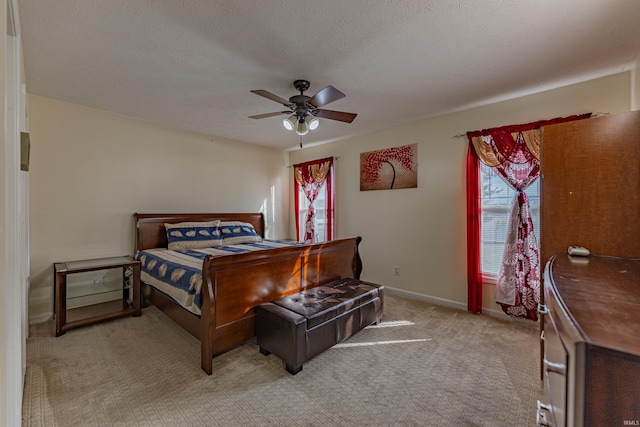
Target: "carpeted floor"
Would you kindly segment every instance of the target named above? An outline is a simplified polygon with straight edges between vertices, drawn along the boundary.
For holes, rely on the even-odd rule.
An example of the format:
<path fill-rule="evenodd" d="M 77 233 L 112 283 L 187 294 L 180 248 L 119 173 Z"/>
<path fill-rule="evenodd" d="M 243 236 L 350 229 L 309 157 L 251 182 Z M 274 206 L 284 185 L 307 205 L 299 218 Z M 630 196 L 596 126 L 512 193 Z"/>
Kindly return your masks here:
<path fill-rule="evenodd" d="M 542 384 L 538 376 L 538 325 L 479 316 L 386 293 L 385 314 L 382 324 L 365 329 L 343 343 L 314 358 L 295 377 L 286 372 L 278 357 L 261 355 L 254 340 L 214 359 L 212 377 L 200 371 L 200 343 L 153 307 L 146 307 L 141 318 L 126 318 L 71 331 L 55 339 L 52 322 L 33 326 L 27 344 L 27 364 L 23 408 L 23 426 L 456 426 L 535 426 L 536 400 L 541 397 Z"/>

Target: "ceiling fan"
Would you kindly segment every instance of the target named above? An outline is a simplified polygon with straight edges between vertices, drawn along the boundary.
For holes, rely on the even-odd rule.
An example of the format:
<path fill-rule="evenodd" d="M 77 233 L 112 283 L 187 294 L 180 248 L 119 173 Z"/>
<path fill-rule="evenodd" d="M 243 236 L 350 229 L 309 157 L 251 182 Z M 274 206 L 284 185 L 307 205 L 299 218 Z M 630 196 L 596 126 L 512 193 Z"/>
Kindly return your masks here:
<path fill-rule="evenodd" d="M 306 135 L 309 130 L 313 130 L 317 128 L 319 124 L 318 118 L 323 118 L 350 123 L 354 120 L 357 114 L 332 110 L 321 109 L 320 107 L 344 97 L 346 95 L 332 86 L 327 86 L 311 97 L 303 94 L 309 88 L 310 84 L 308 80 L 295 80 L 292 85 L 301 92 L 299 95 L 295 95 L 286 100 L 265 90 L 251 90 L 251 92 L 277 102 L 288 108 L 289 110 L 250 116 L 248 117 L 254 119 L 259 119 L 286 114 L 290 114 L 290 116 L 282 121 L 284 126 L 287 130 L 295 130 L 298 135 Z"/>

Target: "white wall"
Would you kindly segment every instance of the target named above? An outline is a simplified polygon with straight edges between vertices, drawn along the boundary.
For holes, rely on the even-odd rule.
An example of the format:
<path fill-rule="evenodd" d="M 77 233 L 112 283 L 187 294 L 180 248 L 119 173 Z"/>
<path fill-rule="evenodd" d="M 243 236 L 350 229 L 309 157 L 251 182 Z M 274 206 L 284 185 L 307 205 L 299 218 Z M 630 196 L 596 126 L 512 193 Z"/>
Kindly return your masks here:
<path fill-rule="evenodd" d="M 17 0 L 1 0 L 0 5 L 0 21 L 6 25 L 0 37 L 0 97 L 3 101 L 0 106 L 3 121 L 0 125 L 0 195 L 0 211 L 0 426 L 19 426 L 21 422 L 22 387 L 26 364 L 25 346 L 28 330 L 26 323 L 27 314 L 25 305 L 27 289 L 27 278 L 26 267 L 29 261 L 25 255 L 27 247 L 28 225 L 26 214 L 29 205 L 24 200 L 28 195 L 28 178 L 25 172 L 20 172 L 20 131 L 26 131 L 26 113 L 24 100 L 21 95 L 21 90 L 24 85 L 24 78 L 19 17 Z"/>
<path fill-rule="evenodd" d="M 264 212 L 267 220 L 267 238 L 289 238 L 288 155 L 280 151 L 234 141 L 183 131 L 114 114 L 29 94 L 31 146 L 30 190 L 31 264 L 30 317 L 34 322 L 51 317 L 53 301 L 53 263 L 59 261 L 129 254 L 134 252 L 134 230 L 133 213 L 188 212 Z"/>
<path fill-rule="evenodd" d="M 336 163 L 336 225 L 337 237 L 362 236 L 363 279 L 383 284 L 414 296 L 465 309 L 467 298 L 466 265 L 465 161 L 467 149 L 467 138 L 452 139 L 452 136 L 469 131 L 505 125 L 523 123 L 586 112 L 616 113 L 630 110 L 630 73 L 616 75 L 520 98 L 428 119 L 371 134 L 292 152 L 290 156 L 291 164 L 331 156 L 339 157 Z M 359 156 L 362 152 L 404 145 L 418 143 L 418 188 L 359 192 Z M 485 286 L 485 310 L 497 310 L 493 299 L 493 286 Z M 394 266 L 399 266 L 401 273 L 397 276 L 393 274 Z"/>

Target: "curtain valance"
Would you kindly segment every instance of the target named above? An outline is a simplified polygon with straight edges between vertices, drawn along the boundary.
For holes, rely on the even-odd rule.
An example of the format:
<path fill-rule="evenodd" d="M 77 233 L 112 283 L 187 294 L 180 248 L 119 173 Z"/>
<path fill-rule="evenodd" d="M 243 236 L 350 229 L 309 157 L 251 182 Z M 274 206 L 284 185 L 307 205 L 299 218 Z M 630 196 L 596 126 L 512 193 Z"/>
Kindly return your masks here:
<path fill-rule="evenodd" d="M 467 135 L 474 148 L 479 159 L 488 166 L 495 167 L 507 161 L 517 164 L 528 163 L 534 158 L 540 161 L 541 127 L 553 124 L 582 119 L 590 117 L 591 113 L 535 122 L 521 125 L 514 125 L 469 132 Z M 521 137 L 524 145 L 517 141 Z"/>
<path fill-rule="evenodd" d="M 299 185 L 303 186 L 307 183 L 311 183 L 315 182 L 320 183 L 324 181 L 331 168 L 333 157 L 302 163 L 294 165 L 294 173 L 296 181 Z"/>

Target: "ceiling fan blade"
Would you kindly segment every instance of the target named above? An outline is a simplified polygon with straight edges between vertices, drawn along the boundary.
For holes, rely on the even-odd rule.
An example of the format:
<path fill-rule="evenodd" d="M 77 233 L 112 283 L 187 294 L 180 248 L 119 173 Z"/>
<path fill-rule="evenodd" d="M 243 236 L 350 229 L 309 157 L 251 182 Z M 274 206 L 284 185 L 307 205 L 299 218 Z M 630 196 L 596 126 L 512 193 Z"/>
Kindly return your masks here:
<path fill-rule="evenodd" d="M 329 110 L 320 109 L 315 112 L 315 116 L 317 117 L 335 120 L 350 123 L 356 118 L 357 114 L 345 112 Z"/>
<path fill-rule="evenodd" d="M 335 88 L 329 85 L 324 88 L 317 93 L 306 102 L 317 108 L 325 105 L 329 103 L 345 97 L 346 95 Z"/>
<path fill-rule="evenodd" d="M 283 111 L 279 112 L 276 112 L 263 114 L 251 116 L 249 116 L 249 118 L 256 119 L 260 119 L 265 118 L 272 117 L 284 114 L 289 114 L 292 112 L 290 111 Z"/>
<path fill-rule="evenodd" d="M 265 90 L 251 90 L 252 93 L 256 94 L 277 102 L 284 105 L 288 107 L 293 104 L 291 104 L 291 102 L 269 92 Z"/>

